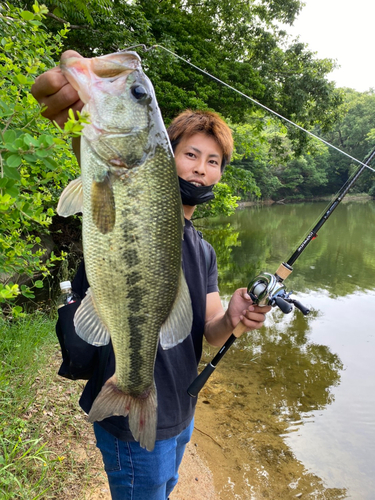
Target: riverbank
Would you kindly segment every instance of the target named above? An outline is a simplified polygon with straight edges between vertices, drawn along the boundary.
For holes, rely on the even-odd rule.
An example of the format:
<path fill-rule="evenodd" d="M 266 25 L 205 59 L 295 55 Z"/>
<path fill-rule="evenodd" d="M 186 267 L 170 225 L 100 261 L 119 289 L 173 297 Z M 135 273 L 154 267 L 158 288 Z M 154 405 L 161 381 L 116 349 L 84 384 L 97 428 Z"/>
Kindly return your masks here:
<path fill-rule="evenodd" d="M 56 375 L 62 359 L 55 339 L 54 320 L 46 318 L 39 323 L 31 322 L 13 326 L 2 332 L 0 378 L 0 443 L 3 449 L 0 470 L 0 497 L 4 500 L 38 498 L 54 500 L 110 500 L 109 489 L 100 454 L 96 447 L 92 427 L 79 407 L 78 402 L 85 382 L 67 380 Z M 319 478 L 308 472 L 289 450 L 282 437 L 288 424 L 268 396 L 264 383 L 267 377 L 261 364 L 252 362 L 245 367 L 232 364 L 229 355 L 202 390 L 198 401 L 193 437 L 186 451 L 180 471 L 180 480 L 170 500 L 255 500 L 263 498 L 284 499 L 314 496 L 316 500 L 345 498 L 343 490 L 327 489 Z M 212 358 L 215 350 L 206 346 L 202 365 Z M 245 378 L 228 386 L 228 380 L 235 380 L 235 374 Z M 34 351 L 26 359 L 21 356 L 27 349 Z M 248 410 L 240 400 L 246 400 Z"/>
<path fill-rule="evenodd" d="M 268 206 L 276 204 L 290 204 L 297 203 L 322 202 L 326 202 L 328 203 L 334 199 L 335 195 L 329 196 L 316 197 L 312 198 L 307 198 L 299 200 L 287 200 L 289 199 L 274 200 L 270 199 L 258 201 L 248 201 L 238 202 L 238 209 L 242 209 L 247 207 L 262 206 Z M 366 202 L 373 199 L 371 196 L 366 193 L 349 193 L 343 198 L 342 203 L 354 202 Z"/>

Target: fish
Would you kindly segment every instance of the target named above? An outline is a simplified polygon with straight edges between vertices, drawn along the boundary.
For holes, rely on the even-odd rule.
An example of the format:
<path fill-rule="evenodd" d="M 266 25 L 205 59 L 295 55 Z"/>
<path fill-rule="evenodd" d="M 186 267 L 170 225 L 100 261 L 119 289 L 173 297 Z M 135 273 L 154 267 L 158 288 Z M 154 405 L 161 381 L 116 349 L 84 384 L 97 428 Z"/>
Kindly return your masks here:
<path fill-rule="evenodd" d="M 191 332 L 192 320 L 191 299 L 182 268 L 182 245 L 184 221 L 178 179 L 172 150 L 152 84 L 142 69 L 141 60 L 136 52 L 125 51 L 93 58 L 70 57 L 61 60 L 60 65 L 62 73 L 77 91 L 84 104 L 82 111 L 89 114 L 89 121 L 82 130 L 80 158 L 81 176 L 71 182 L 62 193 L 57 206 L 57 213 L 65 217 L 82 211 L 82 239 L 86 273 L 90 286 L 75 314 L 74 323 L 77 335 L 90 344 L 101 347 L 112 341 L 115 357 L 115 373 L 105 384 L 93 404 L 88 416 L 89 422 L 100 421 L 113 415 L 129 417 L 129 429 L 140 446 L 150 451 L 154 448 L 157 425 L 157 397 L 154 376 L 154 366 L 159 343 L 165 349 L 170 349 L 184 340 Z"/>

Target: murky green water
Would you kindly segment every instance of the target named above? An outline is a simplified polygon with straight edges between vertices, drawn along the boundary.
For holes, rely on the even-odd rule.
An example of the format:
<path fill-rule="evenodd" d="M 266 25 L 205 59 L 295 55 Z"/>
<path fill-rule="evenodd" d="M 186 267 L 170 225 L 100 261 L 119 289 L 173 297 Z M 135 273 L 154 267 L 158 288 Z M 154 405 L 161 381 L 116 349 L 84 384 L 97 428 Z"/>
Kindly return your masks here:
<path fill-rule="evenodd" d="M 244 373 L 250 376 L 252 370 L 261 378 L 260 391 L 267 396 L 275 415 L 284 425 L 283 439 L 294 455 L 308 471 L 318 477 L 332 494 L 329 498 L 349 498 L 365 500 L 375 499 L 375 329 L 374 325 L 375 293 L 375 202 L 358 203 L 350 202 L 340 205 L 294 265 L 294 271 L 285 283 L 289 291 L 294 290 L 293 296 L 311 309 L 310 316 L 304 317 L 298 310 L 284 316 L 279 310 L 272 310 L 262 331 L 242 337 L 222 361 L 217 370 L 221 375 L 220 381 L 233 389 L 233 384 L 244 383 Z M 220 274 L 220 289 L 222 297 L 228 297 L 236 287 L 246 286 L 250 279 L 262 271 L 275 272 L 280 263 L 287 260 L 316 220 L 326 208 L 326 203 L 307 203 L 291 205 L 274 205 L 270 207 L 243 209 L 230 218 L 215 219 L 200 229 L 216 249 Z M 239 394 L 238 420 L 251 413 L 245 390 L 243 400 Z M 307 498 L 326 498 L 323 493 L 314 495 L 313 490 Z M 291 482 L 288 488 L 297 492 L 299 487 Z"/>

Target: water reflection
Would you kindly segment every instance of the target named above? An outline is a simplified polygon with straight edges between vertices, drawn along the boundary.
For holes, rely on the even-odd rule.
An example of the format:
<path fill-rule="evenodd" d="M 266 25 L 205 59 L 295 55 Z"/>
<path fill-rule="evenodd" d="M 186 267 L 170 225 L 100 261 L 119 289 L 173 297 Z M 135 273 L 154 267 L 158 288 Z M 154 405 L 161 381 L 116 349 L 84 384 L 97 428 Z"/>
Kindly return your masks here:
<path fill-rule="evenodd" d="M 340 206 L 294 265 L 294 272 L 287 280 L 287 290 L 295 290 L 295 297 L 313 310 L 306 318 L 298 310 L 286 316 L 274 309 L 262 331 L 242 337 L 226 356 L 205 396 L 218 410 L 223 404 L 227 411 L 221 424 L 227 425 L 228 413 L 242 424 L 249 421 L 247 415 L 259 412 L 257 425 L 245 424 L 247 431 L 231 422 L 231 440 L 235 439 L 237 449 L 252 440 L 251 453 L 257 457 L 264 468 L 269 470 L 268 489 L 271 498 L 289 498 L 294 484 L 311 498 L 351 498 L 371 500 L 375 489 L 375 424 L 372 416 L 375 409 L 374 380 L 375 333 L 372 324 L 372 312 L 375 302 L 375 255 L 373 251 L 375 234 L 375 203 L 350 203 Z M 325 204 L 290 205 L 241 210 L 230 218 L 205 222 L 204 235 L 216 248 L 219 264 L 221 293 L 228 296 L 237 287 L 246 286 L 250 278 L 262 271 L 274 272 L 280 263 L 288 258 L 325 208 Z M 277 440 L 274 427 L 306 469 L 297 472 L 296 461 L 289 461 L 283 474 L 279 475 L 281 465 L 287 452 Z M 235 398 L 221 398 L 215 389 L 217 383 L 225 386 Z M 254 433 L 266 433 L 268 446 L 252 441 Z M 251 458 L 247 451 L 240 459 L 247 464 Z M 271 415 L 263 418 L 262 408 Z M 275 480 L 272 487 L 270 477 L 273 473 Z M 277 457 L 273 463 L 270 453 Z M 289 480 L 292 475 L 297 483 Z M 211 400 L 210 391 L 215 395 Z"/>

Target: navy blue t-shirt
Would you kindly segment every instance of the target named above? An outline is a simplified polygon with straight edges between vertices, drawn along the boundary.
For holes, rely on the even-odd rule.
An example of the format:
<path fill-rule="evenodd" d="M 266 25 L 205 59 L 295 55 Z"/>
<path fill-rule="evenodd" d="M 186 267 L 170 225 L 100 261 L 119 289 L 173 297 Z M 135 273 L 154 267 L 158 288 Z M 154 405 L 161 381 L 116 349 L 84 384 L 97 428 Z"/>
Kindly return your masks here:
<path fill-rule="evenodd" d="M 168 350 L 163 350 L 159 344 L 155 365 L 155 379 L 158 403 L 157 440 L 170 438 L 178 434 L 188 426 L 194 413 L 196 398 L 191 398 L 187 393 L 187 389 L 197 375 L 197 368 L 202 352 L 202 345 L 205 321 L 206 301 L 206 294 L 218 291 L 217 265 L 215 252 L 211 246 L 207 244 L 210 256 L 209 261 L 209 269 L 207 270 L 206 256 L 198 234 L 190 221 L 185 219 L 184 237 L 182 247 L 182 255 L 183 269 L 191 297 L 193 312 L 193 323 L 191 333 L 183 342 Z M 102 427 L 120 440 L 129 441 L 135 441 L 129 429 L 127 417 L 113 416 L 99 422 Z M 96 370 L 84 389 L 80 401 L 80 405 L 85 412 L 89 412 L 96 396 L 101 375 L 100 370 Z M 88 284 L 84 274 L 72 282 L 73 289 L 83 297 Z M 112 376 L 115 371 L 115 358 L 111 348 L 105 370 L 103 382 Z"/>

